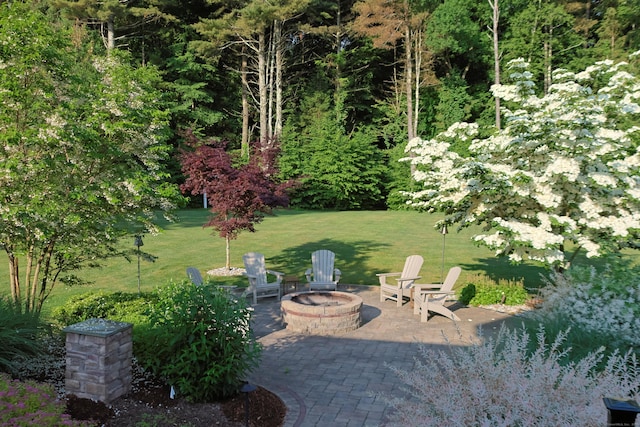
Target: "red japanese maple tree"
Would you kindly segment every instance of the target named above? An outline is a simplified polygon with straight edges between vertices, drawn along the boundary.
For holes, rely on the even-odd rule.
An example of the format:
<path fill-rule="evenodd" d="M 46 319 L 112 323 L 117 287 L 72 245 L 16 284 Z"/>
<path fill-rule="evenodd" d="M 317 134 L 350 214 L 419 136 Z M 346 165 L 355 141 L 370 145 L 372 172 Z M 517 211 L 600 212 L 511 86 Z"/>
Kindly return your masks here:
<path fill-rule="evenodd" d="M 292 182 L 278 182 L 276 178 L 277 174 L 276 159 L 279 151 L 276 144 L 253 144 L 251 157 L 248 163 L 243 163 L 226 151 L 227 142 L 212 140 L 202 142 L 189 131 L 185 136 L 186 144 L 191 149 L 184 149 L 180 157 L 181 168 L 186 178 L 180 189 L 186 194 L 197 195 L 206 195 L 213 215 L 203 227 L 212 227 L 219 232 L 219 236 L 226 239 L 226 268 L 230 269 L 230 241 L 236 238 L 242 230 L 255 231 L 254 225 L 262 221 L 265 215 L 272 213 L 272 208 L 288 206 L 289 200 L 287 190 L 292 186 Z"/>

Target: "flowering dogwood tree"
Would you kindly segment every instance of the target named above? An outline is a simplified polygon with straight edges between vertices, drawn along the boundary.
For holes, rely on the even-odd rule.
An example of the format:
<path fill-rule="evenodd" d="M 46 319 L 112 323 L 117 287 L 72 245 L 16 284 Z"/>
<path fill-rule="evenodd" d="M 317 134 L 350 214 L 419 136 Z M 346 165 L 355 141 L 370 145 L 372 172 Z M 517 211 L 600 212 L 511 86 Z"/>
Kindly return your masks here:
<path fill-rule="evenodd" d="M 462 228 L 475 224 L 484 225 L 484 232 L 474 236 L 474 240 L 517 262 L 528 258 L 556 268 L 566 268 L 579 249 L 584 249 L 588 257 L 595 257 L 636 244 L 640 228 L 640 105 L 640 79 L 629 71 L 629 64 L 601 61 L 579 73 L 558 69 L 553 74 L 553 84 L 546 95 L 539 97 L 524 60 L 510 62 L 512 84 L 493 86 L 493 94 L 503 100 L 504 129 L 489 134 L 472 123 L 457 123 L 431 140 L 412 139 L 405 150 L 416 156 L 404 159 L 418 165 L 413 178 L 424 185 L 420 191 L 404 193 L 410 197 L 408 203 L 418 208 L 446 213 L 445 219 L 436 225 L 457 224 Z M 469 143 L 469 157 L 463 157 L 450 150 L 452 143 L 461 141 Z M 569 258 L 564 252 L 570 248 L 575 249 Z"/>

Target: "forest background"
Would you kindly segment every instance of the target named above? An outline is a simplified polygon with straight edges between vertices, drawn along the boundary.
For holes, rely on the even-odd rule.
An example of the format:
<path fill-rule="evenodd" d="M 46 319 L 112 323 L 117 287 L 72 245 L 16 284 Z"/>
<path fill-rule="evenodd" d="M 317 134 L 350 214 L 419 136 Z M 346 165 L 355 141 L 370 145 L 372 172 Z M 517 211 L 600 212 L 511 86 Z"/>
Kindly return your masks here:
<path fill-rule="evenodd" d="M 508 60 L 521 57 L 530 63 L 541 94 L 551 85 L 552 68 L 578 70 L 601 59 L 621 60 L 640 48 L 640 2 L 629 0 L 500 0 L 486 1 L 464 0 L 366 0 L 362 1 L 284 0 L 269 2 L 262 0 L 77 0 L 31 0 L 47 12 L 52 21 L 70 20 L 75 25 L 78 43 L 90 44 L 95 51 L 128 50 L 133 67 L 156 67 L 161 73 L 162 103 L 170 115 L 172 145 L 178 151 L 187 128 L 201 138 L 227 141 L 227 147 L 248 156 L 250 142 L 279 147 L 282 179 L 301 178 L 301 184 L 291 196 L 291 206 L 300 208 L 371 209 L 401 208 L 406 205 L 397 190 L 411 190 L 413 186 L 408 163 L 400 163 L 407 141 L 414 137 L 429 138 L 458 121 L 471 121 L 500 128 L 499 105 L 489 90 L 492 84 L 509 81 L 499 73 Z M 183 179 L 175 156 L 171 156 L 172 181 L 179 182 Z M 467 147 L 454 147 L 463 154 Z"/>

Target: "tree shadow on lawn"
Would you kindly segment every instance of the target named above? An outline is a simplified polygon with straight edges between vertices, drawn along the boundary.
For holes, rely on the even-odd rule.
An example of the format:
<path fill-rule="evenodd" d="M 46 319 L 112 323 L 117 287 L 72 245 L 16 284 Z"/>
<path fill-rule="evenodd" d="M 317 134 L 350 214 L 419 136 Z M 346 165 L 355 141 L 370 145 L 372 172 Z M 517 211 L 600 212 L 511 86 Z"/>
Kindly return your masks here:
<path fill-rule="evenodd" d="M 367 262 L 371 257 L 370 253 L 377 251 L 384 246 L 380 242 L 366 241 L 345 242 L 332 239 L 323 239 L 317 241 L 309 242 L 281 250 L 282 254 L 270 258 L 270 262 L 276 265 L 283 266 L 287 274 L 297 275 L 300 279 L 304 279 L 304 272 L 311 267 L 311 256 L 312 252 L 323 249 L 328 249 L 336 254 L 334 266 L 343 272 L 339 283 L 350 284 L 373 284 L 376 280 L 374 275 L 380 271 L 370 271 Z M 365 277 L 370 279 L 365 283 Z"/>
<path fill-rule="evenodd" d="M 463 268 L 463 271 L 481 271 L 494 281 L 505 280 L 510 280 L 515 282 L 523 279 L 525 288 L 530 291 L 534 292 L 538 289 L 544 286 L 544 279 L 548 278 L 550 273 L 550 269 L 534 262 L 526 262 L 519 264 L 512 264 L 507 257 L 497 257 L 493 258 L 482 258 L 473 260 L 477 262 L 463 263 L 458 264 Z M 598 268 L 602 268 L 611 261 L 608 257 L 594 258 L 587 258 L 585 250 L 581 250 L 571 263 L 572 266 L 592 266 Z M 631 263 L 636 263 L 637 253 L 624 253 L 619 256 Z M 569 258 L 571 254 L 567 253 L 565 258 Z"/>
<path fill-rule="evenodd" d="M 484 258 L 476 259 L 477 262 L 461 263 L 459 264 L 463 271 L 471 272 L 469 271 L 481 272 L 491 279 L 496 282 L 505 281 L 517 282 L 524 279 L 524 287 L 532 292 L 542 286 L 542 278 L 548 276 L 549 270 L 543 266 L 524 263 L 517 265 L 511 264 L 505 256 L 499 258 Z M 460 283 L 462 287 L 468 283 Z"/>

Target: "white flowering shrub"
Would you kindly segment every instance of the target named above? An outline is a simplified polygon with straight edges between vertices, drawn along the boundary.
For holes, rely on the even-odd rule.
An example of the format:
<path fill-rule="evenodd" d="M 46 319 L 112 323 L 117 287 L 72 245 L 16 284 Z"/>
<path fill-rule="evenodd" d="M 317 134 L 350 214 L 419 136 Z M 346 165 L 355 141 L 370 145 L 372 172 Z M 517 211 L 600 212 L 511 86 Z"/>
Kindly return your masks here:
<path fill-rule="evenodd" d="M 546 344 L 543 329 L 537 335 L 537 349 L 530 353 L 527 349 L 531 339 L 526 329 L 514 330 L 502 328 L 496 337 L 467 346 L 448 346 L 446 350 L 436 350 L 426 346 L 422 347 L 414 369 L 407 371 L 393 369 L 405 385 L 410 398 L 385 398 L 386 402 L 395 409 L 390 417 L 389 426 L 481 426 L 485 427 L 540 426 L 607 426 L 607 412 L 602 397 L 626 398 L 637 400 L 640 396 L 640 364 L 632 353 L 620 354 L 616 352 L 603 361 L 602 350 L 594 352 L 581 360 L 566 363 L 568 352 L 560 350 L 564 335 L 558 335 L 550 346 Z M 594 368 L 602 362 L 604 367 L 600 371 Z"/>
<path fill-rule="evenodd" d="M 578 328 L 608 336 L 612 343 L 624 344 L 640 348 L 640 267 L 626 267 L 622 268 L 608 264 L 604 269 L 598 270 L 593 267 L 574 267 L 563 273 L 552 273 L 545 286 L 539 291 L 543 301 L 539 309 L 533 315 L 540 319 L 563 316 L 568 322 Z"/>
<path fill-rule="evenodd" d="M 405 148 L 415 156 L 402 159 L 416 165 L 415 180 L 424 186 L 419 191 L 403 193 L 409 197 L 408 204 L 421 209 L 445 212 L 444 223 L 465 227 L 475 224 L 485 225 L 488 232 L 474 236 L 474 240 L 495 250 L 496 255 L 508 255 L 514 263 L 527 258 L 555 267 L 566 266 L 564 249 L 569 242 L 591 257 L 617 251 L 639 237 L 640 223 L 640 156 L 638 149 L 640 138 L 640 79 L 626 70 L 628 64 L 601 61 L 579 73 L 559 69 L 554 72 L 554 82 L 545 96 L 537 97 L 526 62 L 513 60 L 510 64 L 512 84 L 493 87 L 494 95 L 504 100 L 503 114 L 505 126 L 502 130 L 481 129 L 475 124 L 457 123 L 431 140 L 412 139 Z M 463 157 L 450 150 L 451 145 L 462 141 L 469 144 L 469 157 Z"/>

